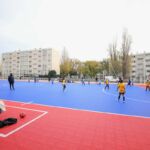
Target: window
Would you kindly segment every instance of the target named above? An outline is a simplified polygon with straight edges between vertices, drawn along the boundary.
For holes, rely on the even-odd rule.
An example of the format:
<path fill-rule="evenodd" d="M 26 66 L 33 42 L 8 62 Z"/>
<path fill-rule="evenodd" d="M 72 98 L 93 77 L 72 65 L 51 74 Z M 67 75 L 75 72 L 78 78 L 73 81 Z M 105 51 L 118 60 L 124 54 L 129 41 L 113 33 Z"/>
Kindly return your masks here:
<path fill-rule="evenodd" d="M 138 58 L 138 60 L 143 60 L 143 58 Z"/>

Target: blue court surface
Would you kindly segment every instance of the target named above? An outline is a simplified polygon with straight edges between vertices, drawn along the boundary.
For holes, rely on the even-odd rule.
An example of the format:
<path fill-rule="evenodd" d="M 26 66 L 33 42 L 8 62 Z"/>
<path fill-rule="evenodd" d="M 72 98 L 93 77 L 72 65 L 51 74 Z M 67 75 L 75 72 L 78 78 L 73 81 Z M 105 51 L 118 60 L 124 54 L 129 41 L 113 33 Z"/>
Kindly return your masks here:
<path fill-rule="evenodd" d="M 1 80 L 0 83 L 0 99 L 17 101 L 21 102 L 37 104 L 62 107 L 69 108 L 84 110 L 94 111 L 99 112 L 103 112 L 119 114 L 135 116 L 148 117 L 149 119 L 150 115 L 150 92 L 146 92 L 144 88 L 139 87 L 135 86 L 130 87 L 126 86 L 126 100 L 124 104 L 122 101 L 122 97 L 119 103 L 117 99 L 118 96 L 117 87 L 114 83 L 110 85 L 110 90 L 104 90 L 104 85 L 91 84 L 89 85 L 84 85 L 77 83 L 68 83 L 66 89 L 63 93 L 61 83 L 56 83 L 52 84 L 48 82 L 41 82 L 37 83 L 29 82 L 31 83 L 25 82 L 15 82 L 15 91 L 11 91 L 8 84 L 7 80 Z"/>

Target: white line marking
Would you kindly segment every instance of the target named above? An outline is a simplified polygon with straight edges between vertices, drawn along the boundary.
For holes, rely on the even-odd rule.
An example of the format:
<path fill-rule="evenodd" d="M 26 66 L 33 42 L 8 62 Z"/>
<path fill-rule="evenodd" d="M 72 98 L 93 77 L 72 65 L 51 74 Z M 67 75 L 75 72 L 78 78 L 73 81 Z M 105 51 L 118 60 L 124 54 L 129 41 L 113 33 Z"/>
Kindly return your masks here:
<path fill-rule="evenodd" d="M 102 112 L 98 111 L 84 109 L 72 108 L 71 108 L 59 106 L 48 105 L 42 104 L 33 103 L 34 105 L 43 106 L 55 108 L 67 109 L 71 110 L 84 111 L 98 113 L 104 113 L 114 115 L 124 116 L 131 117 L 144 118 L 149 119 L 150 117 L 141 116 L 135 115 L 120 114 L 118 113 L 104 112 L 100 111 Z M 12 101 L 15 102 L 19 102 L 17 101 Z M 12 100 L 7 100 L 10 101 Z"/>
<path fill-rule="evenodd" d="M 150 101 L 143 100 L 135 99 L 127 97 L 125 98 L 131 101 L 134 101 L 144 103 L 149 103 L 150 105 Z M 108 95 L 114 96 L 115 97 L 119 97 L 115 94 L 106 92 L 103 88 L 102 91 L 102 92 Z"/>
<path fill-rule="evenodd" d="M 22 106 L 33 103 L 33 101 L 30 101 L 28 102 L 20 105 Z"/>
<path fill-rule="evenodd" d="M 103 113 L 106 114 L 104 113 L 114 115 L 124 116 L 131 117 L 141 118 L 150 119 L 150 117 L 141 116 L 135 115 L 120 114 L 118 113 L 104 112 L 105 111 L 101 112 L 103 111 L 97 111 L 85 109 L 70 108 L 66 107 L 58 106 L 49 105 L 34 103 L 32 103 L 32 104 L 40 106 L 43 106 L 55 108 L 59 108 L 73 110 L 77 111 L 75 110 L 80 111 L 84 111 L 88 112 L 101 113 L 99 114 Z M 6 101 L 12 101 L 18 103 L 19 103 L 18 101 L 10 100 L 3 100 Z M 25 102 L 20 102 L 20 103 L 24 103 Z"/>
<path fill-rule="evenodd" d="M 5 134 L 0 133 L 0 137 L 5 137 Z"/>
<path fill-rule="evenodd" d="M 75 110 L 79 111 L 83 111 L 97 113 L 101 113 L 99 114 L 105 113 L 103 114 L 107 113 L 105 114 L 117 115 L 122 116 L 133 117 L 142 118 L 149 119 L 150 117 L 141 116 L 135 115 L 130 115 L 124 114 L 114 113 L 108 112 L 102 111 L 104 112 L 100 111 L 97 111 L 85 109 L 73 108 L 71 108 L 59 106 L 48 105 L 40 104 L 33 103 L 33 104 L 43 106 L 55 108 L 67 109 L 72 110 L 73 110 L 77 111 Z"/>
<path fill-rule="evenodd" d="M 5 133 L 5 137 L 7 137 L 12 134 L 18 131 L 24 127 L 30 124 L 40 118 L 48 113 L 49 112 L 44 112 L 44 113 L 40 115 L 26 123 L 19 127 L 6 134 Z"/>
<path fill-rule="evenodd" d="M 5 105 L 8 107 L 16 108 L 21 109 L 33 111 L 40 112 L 47 112 L 45 111 L 34 109 L 26 108 L 15 106 Z"/>
<path fill-rule="evenodd" d="M 12 134 L 16 132 L 26 126 L 30 124 L 40 118 L 48 113 L 49 112 L 35 109 L 24 108 L 22 107 L 13 106 L 5 105 L 8 107 L 10 107 L 20 109 L 28 110 L 38 112 L 42 112 L 42 114 L 31 120 L 17 128 L 13 130 L 6 134 L 4 134 L 0 133 L 0 137 L 5 137 L 3 138 L 7 137 Z"/>

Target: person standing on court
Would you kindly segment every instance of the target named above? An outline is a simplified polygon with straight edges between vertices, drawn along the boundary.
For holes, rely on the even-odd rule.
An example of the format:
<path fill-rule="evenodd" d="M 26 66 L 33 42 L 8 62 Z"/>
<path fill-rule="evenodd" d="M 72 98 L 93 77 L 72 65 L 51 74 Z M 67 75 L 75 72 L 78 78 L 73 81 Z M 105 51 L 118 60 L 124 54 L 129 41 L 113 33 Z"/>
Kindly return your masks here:
<path fill-rule="evenodd" d="M 62 83 L 63 89 L 63 93 L 66 88 L 66 81 L 67 80 L 63 79 Z"/>
<path fill-rule="evenodd" d="M 10 90 L 14 90 L 14 77 L 12 73 L 10 73 L 10 75 L 8 77 L 8 81 L 10 86 Z"/>
<path fill-rule="evenodd" d="M 105 81 L 105 91 L 107 87 L 109 91 L 109 80 L 107 78 Z"/>
<path fill-rule="evenodd" d="M 86 85 L 85 84 L 83 76 L 81 80 L 82 84 L 82 85 Z"/>
<path fill-rule="evenodd" d="M 131 81 L 129 77 L 128 84 L 127 85 L 131 86 Z"/>
<path fill-rule="evenodd" d="M 146 91 L 148 91 L 149 90 L 150 92 L 150 81 L 148 79 L 146 82 Z"/>
<path fill-rule="evenodd" d="M 35 75 L 34 77 L 34 83 L 38 82 L 37 81 L 37 79 Z"/>
<path fill-rule="evenodd" d="M 123 80 L 120 80 L 119 84 L 118 85 L 118 90 L 119 94 L 118 97 L 118 101 L 120 100 L 121 94 L 123 98 L 123 102 L 125 102 L 125 83 L 124 85 Z"/>

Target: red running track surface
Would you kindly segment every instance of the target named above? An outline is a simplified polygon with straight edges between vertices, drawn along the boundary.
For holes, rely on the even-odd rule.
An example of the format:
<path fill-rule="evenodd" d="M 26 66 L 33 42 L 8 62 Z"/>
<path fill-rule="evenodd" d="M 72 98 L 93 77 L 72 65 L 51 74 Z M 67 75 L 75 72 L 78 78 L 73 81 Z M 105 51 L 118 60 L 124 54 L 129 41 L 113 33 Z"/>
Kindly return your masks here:
<path fill-rule="evenodd" d="M 9 133 L 24 124 L 30 123 L 15 132 L 11 134 L 6 137 L 0 137 L 0 149 L 3 150 L 59 150 L 150 150 L 150 118 L 143 118 L 126 116 L 109 114 L 104 113 L 100 113 L 85 111 L 75 110 L 60 108 L 43 106 L 30 104 L 24 106 L 22 103 L 10 102 L 7 101 L 6 104 L 13 107 L 7 107 L 7 111 L 0 115 L 0 119 L 8 117 L 18 117 L 18 123 L 9 127 L 1 128 L 0 133 Z M 24 110 L 21 108 L 26 108 L 39 110 L 49 112 L 47 113 L 33 121 L 33 119 L 43 114 L 43 112 L 28 110 Z M 23 111 L 26 113 L 26 117 L 23 119 L 19 119 L 18 114 Z M 20 107 L 15 109 L 14 106 Z"/>

